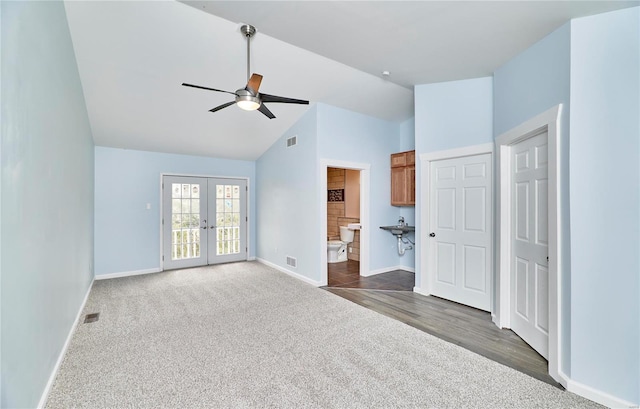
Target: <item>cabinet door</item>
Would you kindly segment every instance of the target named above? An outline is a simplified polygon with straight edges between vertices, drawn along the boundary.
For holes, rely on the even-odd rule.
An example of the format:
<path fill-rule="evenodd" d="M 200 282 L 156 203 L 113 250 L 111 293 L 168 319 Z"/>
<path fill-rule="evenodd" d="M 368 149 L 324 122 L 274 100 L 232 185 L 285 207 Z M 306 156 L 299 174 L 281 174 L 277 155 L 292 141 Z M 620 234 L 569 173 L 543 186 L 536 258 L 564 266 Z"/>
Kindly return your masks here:
<path fill-rule="evenodd" d="M 408 166 L 415 165 L 415 150 L 411 151 L 406 152 L 407 156 L 406 165 Z"/>
<path fill-rule="evenodd" d="M 405 167 L 398 167 L 394 168 L 391 168 L 391 204 L 397 206 L 401 205 L 405 205 L 407 200 L 406 195 L 407 190 L 406 183 L 405 171 Z"/>
<path fill-rule="evenodd" d="M 406 186 L 407 191 L 406 196 L 407 196 L 406 200 L 408 205 L 415 205 L 415 166 L 408 166 L 405 168 Z"/>
<path fill-rule="evenodd" d="M 397 167 L 404 167 L 407 163 L 407 156 L 406 151 L 402 153 L 392 154 L 391 157 L 391 166 L 392 168 Z"/>

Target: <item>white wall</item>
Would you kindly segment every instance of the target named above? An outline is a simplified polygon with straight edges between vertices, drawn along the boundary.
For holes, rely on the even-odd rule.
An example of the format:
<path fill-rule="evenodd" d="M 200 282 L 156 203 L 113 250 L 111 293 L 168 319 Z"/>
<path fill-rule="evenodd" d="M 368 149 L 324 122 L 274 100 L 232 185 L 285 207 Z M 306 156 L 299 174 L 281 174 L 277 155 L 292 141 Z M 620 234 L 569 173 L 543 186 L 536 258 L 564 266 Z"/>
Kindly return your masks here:
<path fill-rule="evenodd" d="M 493 100 L 492 77 L 432 84 L 420 85 L 415 87 L 415 114 L 416 184 L 416 196 L 418 201 L 415 212 L 416 226 L 420 226 L 424 217 L 428 217 L 427 204 L 420 202 L 422 181 L 421 176 L 421 165 L 419 159 L 420 154 L 428 153 L 493 142 Z M 420 288 L 422 284 L 420 256 L 416 254 L 416 287 Z M 426 234 L 424 232 L 417 237 L 418 248 L 425 246 Z"/>
<path fill-rule="evenodd" d="M 63 4 L 59 2 L 1 2 L 2 57 L 1 158 L 2 201 L 1 232 L 2 255 L 1 274 L 1 389 L 0 407 L 37 407 L 93 279 L 93 181 L 94 161 L 92 136 Z"/>
<path fill-rule="evenodd" d="M 100 147 L 95 147 L 95 266 L 96 276 L 107 274 L 122 273 L 160 269 L 160 211 L 161 195 L 160 182 L 161 174 L 177 174 L 249 178 L 249 257 L 255 256 L 256 238 L 255 208 L 255 162 L 245 161 Z M 151 209 L 146 209 L 147 202 L 151 205 Z"/>
<path fill-rule="evenodd" d="M 621 398 L 636 405 L 640 402 L 640 121 L 640 7 L 573 20 L 571 24 L 571 141 L 570 145 L 571 261 L 571 375 L 573 380 Z"/>

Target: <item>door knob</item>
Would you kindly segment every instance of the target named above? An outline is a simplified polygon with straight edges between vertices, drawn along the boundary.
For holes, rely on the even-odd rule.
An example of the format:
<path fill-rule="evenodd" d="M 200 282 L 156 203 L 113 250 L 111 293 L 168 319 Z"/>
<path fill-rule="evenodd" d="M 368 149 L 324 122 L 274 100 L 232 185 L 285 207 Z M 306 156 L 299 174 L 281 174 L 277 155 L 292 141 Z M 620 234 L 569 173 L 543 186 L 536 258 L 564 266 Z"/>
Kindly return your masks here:
<path fill-rule="evenodd" d="M 429 237 L 435 237 L 435 233 L 433 232 L 432 231 L 429 235 Z"/>
<path fill-rule="evenodd" d="M 217 226 L 211 226 L 208 228 L 213 229 Z M 205 228 L 206 228 L 206 227 L 205 226 Z"/>
<path fill-rule="evenodd" d="M 208 227 L 205 226 L 201 227 L 202 229 L 206 230 L 207 228 Z"/>

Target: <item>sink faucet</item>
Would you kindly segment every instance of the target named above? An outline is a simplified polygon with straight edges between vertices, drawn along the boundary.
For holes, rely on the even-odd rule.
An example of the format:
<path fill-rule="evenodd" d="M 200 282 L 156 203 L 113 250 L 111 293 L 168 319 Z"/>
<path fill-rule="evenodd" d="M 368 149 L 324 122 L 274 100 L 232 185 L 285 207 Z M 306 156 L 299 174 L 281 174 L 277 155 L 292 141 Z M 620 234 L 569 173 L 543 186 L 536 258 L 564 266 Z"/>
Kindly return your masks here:
<path fill-rule="evenodd" d="M 406 224 L 405 225 L 405 220 L 403 216 L 400 216 L 398 220 L 398 225 L 401 226 L 405 226 Z"/>

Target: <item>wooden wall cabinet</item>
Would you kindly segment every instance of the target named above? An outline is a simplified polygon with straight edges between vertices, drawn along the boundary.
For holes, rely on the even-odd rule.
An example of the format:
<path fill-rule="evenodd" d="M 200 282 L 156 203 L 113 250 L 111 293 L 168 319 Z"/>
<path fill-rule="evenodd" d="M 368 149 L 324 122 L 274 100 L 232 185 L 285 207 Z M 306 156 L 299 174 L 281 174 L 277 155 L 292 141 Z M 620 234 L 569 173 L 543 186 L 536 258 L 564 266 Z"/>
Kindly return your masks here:
<path fill-rule="evenodd" d="M 391 156 L 391 205 L 396 206 L 415 206 L 415 150 L 393 154 Z"/>

